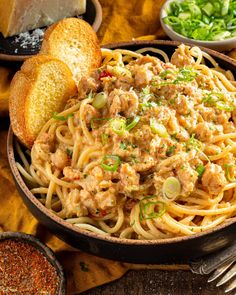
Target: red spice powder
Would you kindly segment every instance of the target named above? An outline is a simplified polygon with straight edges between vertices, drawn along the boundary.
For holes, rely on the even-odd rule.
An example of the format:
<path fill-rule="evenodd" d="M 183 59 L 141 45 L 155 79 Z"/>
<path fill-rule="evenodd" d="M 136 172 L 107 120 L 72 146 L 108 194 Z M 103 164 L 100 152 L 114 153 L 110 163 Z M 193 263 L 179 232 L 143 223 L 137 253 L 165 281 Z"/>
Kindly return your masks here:
<path fill-rule="evenodd" d="M 0 295 L 38 295 L 42 294 L 47 295 L 54 295 L 58 294 L 59 280 L 56 270 L 42 253 L 34 247 L 28 243 L 17 240 L 5 239 L 7 240 L 0 241 Z"/>

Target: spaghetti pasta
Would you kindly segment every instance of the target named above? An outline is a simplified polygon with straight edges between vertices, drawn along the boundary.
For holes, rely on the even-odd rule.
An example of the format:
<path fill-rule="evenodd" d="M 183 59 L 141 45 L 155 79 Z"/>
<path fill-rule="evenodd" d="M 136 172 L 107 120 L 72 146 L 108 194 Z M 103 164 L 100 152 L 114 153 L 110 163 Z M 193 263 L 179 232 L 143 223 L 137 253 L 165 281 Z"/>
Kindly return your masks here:
<path fill-rule="evenodd" d="M 144 48 L 135 52 L 119 49 L 115 50 L 103 49 L 103 64 L 88 78 L 84 78 L 80 81 L 78 98 L 70 99 L 64 111 L 51 119 L 42 129 L 31 151 L 23 152 L 18 143 L 15 147 L 22 161 L 17 166 L 22 176 L 32 184 L 31 192 L 51 211 L 75 226 L 99 234 L 106 234 L 129 239 L 160 239 L 193 234 L 215 227 L 236 214 L 236 165 L 235 161 L 236 145 L 236 121 L 235 102 L 236 88 L 232 72 L 222 70 L 213 58 L 198 48 L 180 45 L 170 59 L 165 52 L 155 48 Z M 162 56 L 162 61 L 153 55 Z"/>

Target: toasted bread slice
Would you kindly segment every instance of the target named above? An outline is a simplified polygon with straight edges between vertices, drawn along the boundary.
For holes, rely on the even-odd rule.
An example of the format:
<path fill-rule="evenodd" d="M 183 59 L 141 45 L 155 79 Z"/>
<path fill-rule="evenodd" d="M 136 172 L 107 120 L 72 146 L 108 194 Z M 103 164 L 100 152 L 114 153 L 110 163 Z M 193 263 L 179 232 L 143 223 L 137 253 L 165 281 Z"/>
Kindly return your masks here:
<path fill-rule="evenodd" d="M 99 67 L 101 63 L 102 57 L 101 51 L 97 37 L 91 26 L 86 22 L 80 19 L 76 18 L 66 18 L 51 26 L 47 29 L 45 33 L 40 53 L 44 54 L 48 54 L 53 56 L 61 60 L 67 64 L 72 72 L 77 85 L 83 76 L 88 76 L 90 72 L 94 69 Z"/>
<path fill-rule="evenodd" d="M 69 97 L 76 95 L 77 89 L 70 70 L 66 64 L 50 56 L 42 55 L 38 55 L 25 61 L 20 71 L 17 72 L 14 77 L 11 84 L 9 102 L 9 110 L 12 128 L 15 134 L 23 144 L 29 148 L 31 148 L 39 132 L 44 125 L 52 116 L 53 112 L 60 112 L 64 107 Z"/>

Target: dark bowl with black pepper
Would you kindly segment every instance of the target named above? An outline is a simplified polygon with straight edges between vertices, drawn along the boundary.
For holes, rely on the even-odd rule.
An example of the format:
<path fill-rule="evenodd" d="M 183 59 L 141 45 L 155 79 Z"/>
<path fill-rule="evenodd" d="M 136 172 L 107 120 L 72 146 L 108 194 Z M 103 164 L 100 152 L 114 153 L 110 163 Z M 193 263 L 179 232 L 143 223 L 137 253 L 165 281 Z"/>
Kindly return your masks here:
<path fill-rule="evenodd" d="M 0 234 L 0 294 L 23 294 L 38 295 L 40 289 L 40 294 L 57 295 L 65 295 L 66 293 L 64 273 L 52 250 L 38 240 L 34 236 L 18 232 L 6 232 Z"/>
<path fill-rule="evenodd" d="M 227 246 L 231 243 L 235 241 L 236 234 L 236 217 L 230 218 L 221 224 L 211 229 L 189 236 L 184 236 L 173 238 L 154 240 L 139 240 L 118 238 L 107 235 L 101 235 L 81 229 L 62 219 L 49 210 L 31 193 L 29 188 L 17 169 L 16 162 L 17 158 L 14 146 L 14 141 L 16 139 L 10 127 L 8 138 L 8 158 L 11 169 L 17 188 L 25 203 L 34 216 L 46 227 L 53 233 L 72 246 L 95 255 L 110 259 L 134 263 L 146 263 L 150 264 L 163 263 L 180 263 L 187 262 L 192 259 L 203 256 Z M 146 47 L 151 47 L 163 50 L 168 56 L 172 55 L 179 43 L 180 42 L 156 40 L 158 41 L 135 41 L 124 43 L 115 43 L 105 46 L 106 48 L 113 49 L 119 48 L 134 51 Z M 211 55 L 220 66 L 226 70 L 230 70 L 236 76 L 236 61 L 222 54 L 206 48 L 201 48 L 202 50 Z M 187 44 L 191 47 L 193 45 Z"/>

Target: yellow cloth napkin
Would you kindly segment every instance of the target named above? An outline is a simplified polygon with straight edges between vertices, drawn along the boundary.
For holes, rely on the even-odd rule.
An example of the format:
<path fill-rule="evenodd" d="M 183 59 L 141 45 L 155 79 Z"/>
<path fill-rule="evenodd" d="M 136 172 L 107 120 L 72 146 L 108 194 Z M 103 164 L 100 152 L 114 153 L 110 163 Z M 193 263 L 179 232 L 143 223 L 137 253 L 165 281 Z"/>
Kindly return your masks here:
<path fill-rule="evenodd" d="M 129 269 L 129 265 L 111 261 L 93 256 L 74 249 L 49 233 L 43 226 L 39 224 L 26 207 L 18 194 L 11 176 L 6 154 L 6 140 L 7 132 L 3 125 L 4 117 L 8 111 L 9 84 L 13 73 L 12 69 L 0 66 L 0 151 L 0 231 L 20 231 L 35 235 L 53 249 L 64 267 L 67 277 L 68 295 L 76 294 L 84 291 L 88 289 L 114 280 L 120 277 Z M 126 41 L 136 38 L 147 39 L 167 39 L 161 28 L 159 20 L 159 12 L 164 0 L 118 0 L 114 1 L 108 0 L 100 0 L 103 10 L 103 20 L 102 25 L 98 33 L 99 38 L 102 44 L 111 42 Z M 85 264 L 86 267 L 81 267 Z"/>

